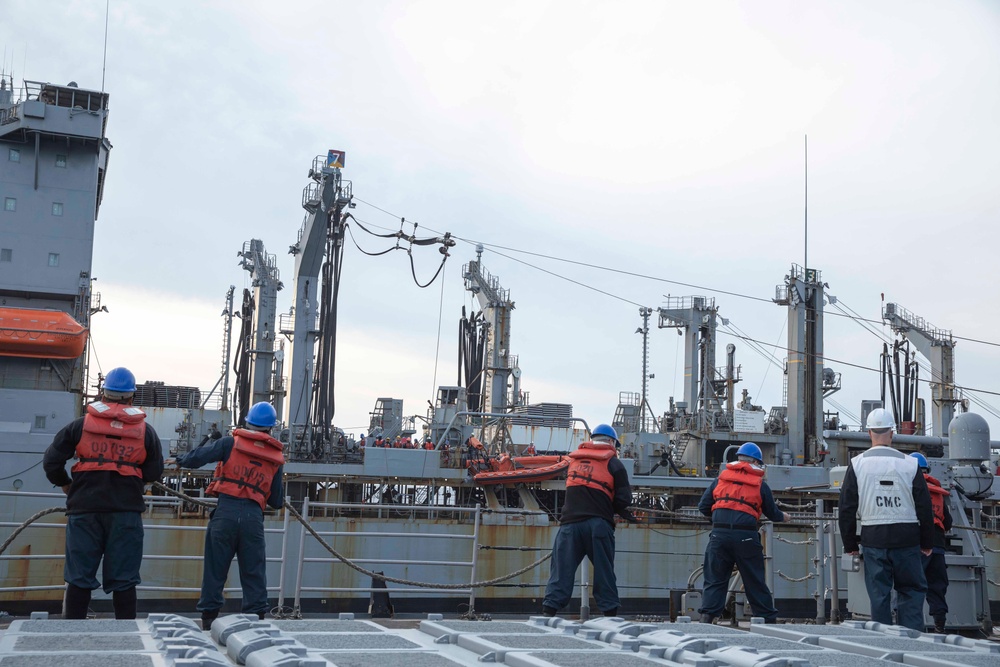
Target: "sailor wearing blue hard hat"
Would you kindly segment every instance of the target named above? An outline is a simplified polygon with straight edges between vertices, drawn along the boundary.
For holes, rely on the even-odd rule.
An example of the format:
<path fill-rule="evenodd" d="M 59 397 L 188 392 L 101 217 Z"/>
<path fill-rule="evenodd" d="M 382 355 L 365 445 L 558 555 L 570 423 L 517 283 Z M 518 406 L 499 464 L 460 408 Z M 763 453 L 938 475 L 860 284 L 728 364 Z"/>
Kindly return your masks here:
<path fill-rule="evenodd" d="M 923 632 L 925 628 L 923 610 L 927 587 L 922 558 L 931 554 L 934 527 L 930 493 L 917 460 L 891 447 L 895 421 L 892 413 L 882 407 L 868 413 L 866 424 L 872 444 L 870 449 L 854 457 L 850 462 L 840 490 L 839 507 L 839 525 L 845 554 L 863 555 L 865 582 L 870 601 L 871 621 L 893 625 L 892 592 L 896 592 L 896 624 Z"/>
<path fill-rule="evenodd" d="M 571 460 L 567 473 L 566 492 L 560 520 L 560 526 L 553 544 L 550 575 L 543 600 L 543 614 L 553 616 L 568 603 L 572 594 L 576 572 L 584 557 L 589 558 L 593 566 L 594 598 L 603 616 L 617 616 L 620 602 L 614 569 L 615 543 L 615 514 L 631 522 L 638 521 L 628 509 L 632 500 L 627 471 L 615 453 L 620 444 L 617 433 L 611 425 L 601 424 L 593 429 L 591 439 L 569 455 Z"/>
<path fill-rule="evenodd" d="M 951 493 L 945 489 L 939 480 L 931 475 L 928 462 L 923 454 L 916 452 L 909 455 L 917 460 L 930 494 L 934 526 L 934 540 L 931 555 L 923 555 L 923 567 L 927 583 L 926 599 L 929 613 L 933 620 L 934 631 L 942 634 L 946 633 L 946 619 L 948 612 L 946 597 L 949 581 L 945 558 L 946 534 L 952 528 L 953 520 L 949 510 L 947 500 Z"/>
<path fill-rule="evenodd" d="M 203 629 L 208 629 L 219 614 L 224 602 L 223 591 L 233 558 L 237 554 L 242 588 L 242 614 L 255 614 L 262 620 L 269 607 L 267 594 L 265 540 L 263 521 L 264 506 L 279 509 L 283 506 L 282 476 L 284 459 L 281 442 L 271 436 L 269 431 L 277 425 L 276 411 L 269 403 L 259 402 L 250 407 L 245 418 L 245 427 L 234 429 L 233 434 L 191 451 L 176 460 L 178 467 L 198 468 L 212 462 L 217 463 L 213 480 L 206 491 L 207 495 L 218 497 L 218 504 L 211 516 L 205 540 L 205 559 L 201 596 L 196 608 L 201 613 Z"/>
<path fill-rule="evenodd" d="M 144 533 L 141 517 L 146 508 L 144 501 L 144 484 L 160 480 L 163 468 L 162 446 L 155 430 L 145 422 L 145 412 L 131 406 L 136 389 L 135 375 L 125 367 L 111 369 L 103 378 L 99 400 L 87 406 L 85 416 L 75 420 L 59 431 L 43 456 L 43 465 L 47 478 L 67 494 L 66 553 L 63 576 L 67 583 L 64 604 L 64 619 L 86 619 L 93 589 L 100 587 L 112 596 L 116 619 L 135 619 L 137 611 L 136 587 L 140 582 L 139 570 L 142 559 Z M 72 480 L 65 470 L 65 463 L 74 456 L 78 460 L 72 467 Z M 103 558 L 102 581 L 98 582 L 96 574 Z"/>
<path fill-rule="evenodd" d="M 768 485 L 763 479 L 764 474 L 763 455 L 759 445 L 749 441 L 737 449 L 737 462 L 725 465 L 718 477 L 704 493 L 698 507 L 702 514 L 712 519 L 713 527 L 704 558 L 704 588 L 700 621 L 711 624 L 723 611 L 729 582 L 734 564 L 738 568 L 744 584 L 746 595 L 755 616 L 763 617 L 766 623 L 776 623 L 778 612 L 774 606 L 772 594 L 765 581 L 763 551 L 758 530 L 758 521 L 762 513 L 775 522 L 787 521 L 790 517 L 778 508 Z"/>

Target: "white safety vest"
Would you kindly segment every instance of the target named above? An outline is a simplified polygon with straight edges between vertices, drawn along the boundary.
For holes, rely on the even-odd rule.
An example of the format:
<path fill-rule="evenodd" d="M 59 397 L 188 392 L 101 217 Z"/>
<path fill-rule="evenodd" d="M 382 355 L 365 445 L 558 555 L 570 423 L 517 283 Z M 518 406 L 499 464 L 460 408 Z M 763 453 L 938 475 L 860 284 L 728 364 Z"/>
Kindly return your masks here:
<path fill-rule="evenodd" d="M 858 509 L 858 518 L 861 526 L 881 525 L 902 523 L 913 524 L 919 523 L 912 494 L 912 485 L 918 470 L 917 460 L 888 446 L 877 446 L 859 455 L 851 461 L 857 479 L 859 500 Z"/>

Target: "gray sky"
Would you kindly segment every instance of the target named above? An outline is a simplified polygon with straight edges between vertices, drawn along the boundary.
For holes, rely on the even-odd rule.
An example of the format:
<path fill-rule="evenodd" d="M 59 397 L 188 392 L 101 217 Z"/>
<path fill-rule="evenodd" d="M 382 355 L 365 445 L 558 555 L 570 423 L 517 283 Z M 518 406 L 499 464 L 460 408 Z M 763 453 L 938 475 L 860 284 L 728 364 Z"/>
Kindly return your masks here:
<path fill-rule="evenodd" d="M 423 413 L 435 383 L 455 383 L 457 319 L 470 298 L 461 285 L 461 266 L 474 257 L 474 241 L 489 244 L 483 262 L 515 299 L 512 344 L 532 401 L 569 402 L 592 424 L 611 420 L 620 391 L 640 391 L 641 365 L 638 306 L 662 306 L 665 294 L 714 296 L 722 314 L 751 337 L 785 347 L 784 307 L 714 292 L 719 289 L 770 300 L 792 263 L 803 264 L 804 134 L 809 136 L 809 265 L 820 270 L 842 306 L 879 321 L 882 295 L 958 336 L 1000 342 L 996 258 L 1000 204 L 1000 6 L 993 2 L 364 2 L 111 2 L 105 87 L 112 97 L 108 134 L 114 145 L 95 247 L 94 274 L 108 312 L 95 318 L 93 340 L 101 368 L 129 364 L 140 378 L 211 387 L 221 368 L 222 310 L 227 286 L 248 284 L 235 256 L 247 240 L 258 237 L 277 258 L 287 288 L 278 295 L 281 311 L 291 306 L 293 258 L 288 254 L 304 215 L 299 203 L 312 158 L 330 148 L 343 149 L 356 196 L 397 216 L 359 202 L 355 215 L 367 223 L 398 229 L 401 215 L 428 233 L 449 231 L 461 239 L 444 271 L 444 286 L 417 289 L 402 251 L 371 259 L 348 246 L 341 295 L 337 423 L 361 431 L 377 396 L 401 397 L 407 414 Z M 104 1 L 6 0 L 0 31 L 15 77 L 101 88 Z M 842 373 L 844 389 L 832 398 L 856 416 L 862 398 L 879 398 L 879 375 L 846 364 L 876 368 L 885 327 L 829 316 L 826 334 L 827 365 Z M 681 391 L 680 338 L 670 330 L 652 330 L 650 401 L 658 414 Z M 741 341 L 720 334 L 718 357 L 735 341 L 746 390 L 766 409 L 782 401 L 782 373 Z M 959 385 L 999 392 L 1000 348 L 962 340 L 955 349 Z M 704 287 L 695 289 L 502 250 L 494 253 L 492 244 Z M 439 255 L 417 254 L 418 278 L 432 276 Z M 355 229 L 355 237 L 368 251 L 386 247 Z M 1000 396 L 969 393 L 996 411 Z M 999 419 L 976 406 L 998 437 Z M 613 296 L 552 276 L 533 265 Z"/>

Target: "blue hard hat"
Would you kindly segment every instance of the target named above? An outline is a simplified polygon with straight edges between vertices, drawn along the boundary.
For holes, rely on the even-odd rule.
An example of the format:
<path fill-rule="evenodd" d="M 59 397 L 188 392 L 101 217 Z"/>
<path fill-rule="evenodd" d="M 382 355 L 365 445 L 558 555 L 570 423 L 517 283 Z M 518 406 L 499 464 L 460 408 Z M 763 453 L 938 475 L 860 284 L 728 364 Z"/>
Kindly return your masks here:
<path fill-rule="evenodd" d="M 266 402 L 259 402 L 250 407 L 245 420 L 247 424 L 253 426 L 261 428 L 270 428 L 274 426 L 277 420 L 277 415 L 274 407 L 270 404 Z"/>
<path fill-rule="evenodd" d="M 927 460 L 924 455 L 918 452 L 910 453 L 910 456 L 916 459 L 918 463 L 918 467 L 922 469 L 929 469 L 929 465 Z"/>
<path fill-rule="evenodd" d="M 601 424 L 593 429 L 592 436 L 597 436 L 599 435 L 611 438 L 618 444 L 620 444 L 617 434 L 614 428 L 607 424 Z"/>
<path fill-rule="evenodd" d="M 762 463 L 762 452 L 758 445 L 752 442 L 747 442 L 741 445 L 737 451 L 737 456 L 745 456 L 753 458 Z"/>
<path fill-rule="evenodd" d="M 132 393 L 136 391 L 135 375 L 125 367 L 118 367 L 109 371 L 104 379 L 103 390 L 123 393 Z"/>

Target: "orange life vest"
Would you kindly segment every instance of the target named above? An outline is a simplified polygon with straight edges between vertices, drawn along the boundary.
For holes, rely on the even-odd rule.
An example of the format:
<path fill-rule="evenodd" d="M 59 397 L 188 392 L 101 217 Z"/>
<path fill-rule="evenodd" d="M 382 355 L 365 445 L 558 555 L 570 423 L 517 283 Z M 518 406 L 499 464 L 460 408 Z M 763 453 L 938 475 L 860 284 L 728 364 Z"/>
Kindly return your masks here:
<path fill-rule="evenodd" d="M 608 443 L 583 442 L 576 451 L 569 453 L 571 460 L 567 474 L 566 488 L 577 486 L 584 486 L 602 491 L 613 501 L 615 489 L 613 477 L 608 469 L 608 462 L 616 454 L 615 445 Z"/>
<path fill-rule="evenodd" d="M 944 506 L 945 500 L 951 493 L 942 487 L 941 482 L 929 474 L 924 473 L 924 477 L 927 483 L 928 489 L 930 493 L 933 512 L 934 523 L 937 528 L 943 531 L 945 530 L 944 517 Z"/>
<path fill-rule="evenodd" d="M 206 490 L 207 495 L 216 496 L 223 494 L 240 498 L 254 499 L 263 509 L 269 496 L 272 480 L 279 467 L 283 464 L 282 443 L 266 433 L 241 429 L 233 430 L 234 444 L 228 459 L 217 464 L 213 481 Z"/>
<path fill-rule="evenodd" d="M 756 520 L 760 517 L 762 508 L 761 486 L 765 470 L 757 468 L 746 462 L 740 462 L 728 465 L 719 475 L 717 484 L 713 494 L 714 502 L 711 510 L 722 509 L 731 509 L 752 515 Z"/>
<path fill-rule="evenodd" d="M 145 438 L 145 412 L 124 404 L 96 402 L 88 405 L 83 424 L 83 433 L 75 450 L 78 461 L 71 469 L 72 473 L 92 471 L 112 471 L 124 476 L 142 477 L 141 466 L 146 459 Z"/>

